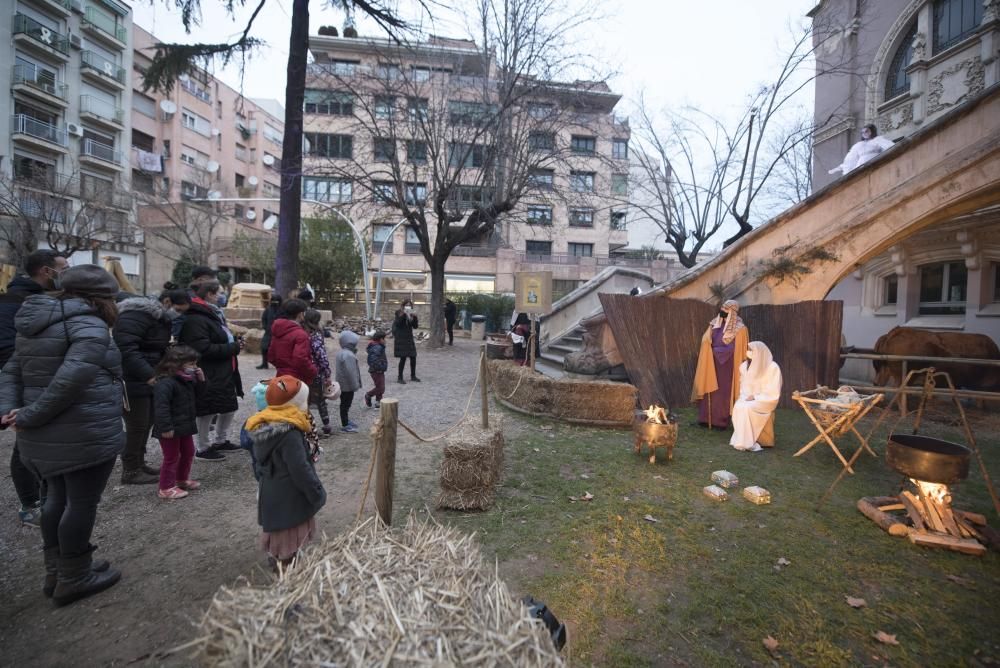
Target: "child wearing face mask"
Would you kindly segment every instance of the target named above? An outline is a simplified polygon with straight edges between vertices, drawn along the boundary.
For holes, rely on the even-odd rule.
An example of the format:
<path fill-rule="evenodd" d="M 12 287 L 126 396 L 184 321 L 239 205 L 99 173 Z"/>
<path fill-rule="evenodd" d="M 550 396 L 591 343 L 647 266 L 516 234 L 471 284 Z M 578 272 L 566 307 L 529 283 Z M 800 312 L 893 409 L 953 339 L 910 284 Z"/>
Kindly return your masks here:
<path fill-rule="evenodd" d="M 188 492 L 199 488 L 201 484 L 189 478 L 195 451 L 193 435 L 197 433 L 196 404 L 205 387 L 205 373 L 197 366 L 199 355 L 189 346 L 179 345 L 169 349 L 156 368 L 153 380 L 153 432 L 160 442 L 163 457 L 160 472 L 158 496 L 163 499 L 179 499 L 188 496 Z"/>

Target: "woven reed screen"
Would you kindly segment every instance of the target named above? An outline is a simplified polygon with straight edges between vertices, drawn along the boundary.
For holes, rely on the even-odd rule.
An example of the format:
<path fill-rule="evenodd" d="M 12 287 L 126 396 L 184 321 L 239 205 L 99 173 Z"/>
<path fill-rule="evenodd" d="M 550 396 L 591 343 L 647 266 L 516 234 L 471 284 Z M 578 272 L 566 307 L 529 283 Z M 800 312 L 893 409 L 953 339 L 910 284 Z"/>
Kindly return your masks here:
<path fill-rule="evenodd" d="M 690 395 L 701 337 L 717 310 L 711 305 L 698 300 L 673 299 L 660 295 L 638 297 L 616 294 L 601 294 L 600 298 L 630 379 L 639 391 L 640 403 L 644 406 L 656 404 L 679 408 L 690 405 Z M 750 339 L 763 341 L 771 350 L 784 375 L 781 407 L 794 407 L 791 392 L 812 389 L 818 384 L 836 387 L 840 363 L 842 301 L 807 301 L 788 305 L 754 305 L 741 308 L 740 314 L 750 331 Z"/>

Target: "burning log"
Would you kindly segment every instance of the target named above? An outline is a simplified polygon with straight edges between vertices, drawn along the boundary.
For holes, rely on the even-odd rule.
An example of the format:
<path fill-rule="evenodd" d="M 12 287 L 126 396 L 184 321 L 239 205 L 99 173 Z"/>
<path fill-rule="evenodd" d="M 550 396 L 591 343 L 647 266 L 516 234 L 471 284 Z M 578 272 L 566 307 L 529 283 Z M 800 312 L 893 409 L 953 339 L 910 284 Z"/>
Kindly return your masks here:
<path fill-rule="evenodd" d="M 898 536 L 904 536 L 908 534 L 910 529 L 900 517 L 891 514 L 885 509 L 903 509 L 902 504 L 893 503 L 897 500 L 893 497 L 864 497 L 857 502 L 857 509 L 891 535 Z"/>

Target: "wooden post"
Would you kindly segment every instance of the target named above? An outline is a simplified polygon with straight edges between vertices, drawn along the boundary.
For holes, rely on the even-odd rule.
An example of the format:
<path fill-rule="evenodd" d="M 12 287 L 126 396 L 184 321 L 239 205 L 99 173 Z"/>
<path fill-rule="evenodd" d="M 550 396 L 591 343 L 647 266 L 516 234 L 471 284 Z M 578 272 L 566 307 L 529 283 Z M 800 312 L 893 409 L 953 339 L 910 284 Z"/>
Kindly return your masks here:
<path fill-rule="evenodd" d="M 480 377 L 481 411 L 483 430 L 489 427 L 488 393 L 487 366 L 487 345 L 483 344 L 481 348 L 480 369 L 479 373 Z"/>
<path fill-rule="evenodd" d="M 530 336 L 528 340 L 529 349 L 528 353 L 529 357 L 529 368 L 533 373 L 535 369 L 536 332 L 536 320 L 534 314 L 530 316 L 531 325 L 530 332 Z"/>
<path fill-rule="evenodd" d="M 901 367 L 902 385 L 901 390 L 905 390 L 907 386 L 906 384 L 908 372 L 907 367 L 907 361 L 903 360 L 901 363 Z M 907 396 L 905 392 L 902 392 L 900 396 L 900 406 L 901 417 L 905 417 L 907 414 Z"/>
<path fill-rule="evenodd" d="M 382 426 L 381 437 L 377 445 L 376 464 L 375 497 L 376 509 L 383 523 L 391 527 L 397 432 L 398 406 L 398 399 L 386 398 L 381 402 L 380 415 Z"/>

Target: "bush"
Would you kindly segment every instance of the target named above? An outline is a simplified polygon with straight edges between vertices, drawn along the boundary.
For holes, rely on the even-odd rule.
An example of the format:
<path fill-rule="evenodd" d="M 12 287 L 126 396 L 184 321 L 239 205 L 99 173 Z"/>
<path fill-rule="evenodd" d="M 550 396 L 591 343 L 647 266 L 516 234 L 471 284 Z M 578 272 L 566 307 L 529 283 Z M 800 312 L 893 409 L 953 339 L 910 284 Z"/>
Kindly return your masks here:
<path fill-rule="evenodd" d="M 513 295 L 491 294 L 471 294 L 466 298 L 464 308 L 472 315 L 486 315 L 486 326 L 487 332 L 505 332 L 509 329 L 510 317 L 514 309 L 514 299 Z"/>

